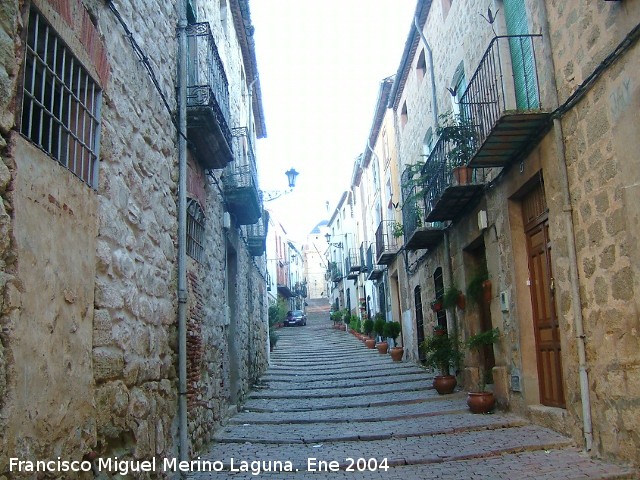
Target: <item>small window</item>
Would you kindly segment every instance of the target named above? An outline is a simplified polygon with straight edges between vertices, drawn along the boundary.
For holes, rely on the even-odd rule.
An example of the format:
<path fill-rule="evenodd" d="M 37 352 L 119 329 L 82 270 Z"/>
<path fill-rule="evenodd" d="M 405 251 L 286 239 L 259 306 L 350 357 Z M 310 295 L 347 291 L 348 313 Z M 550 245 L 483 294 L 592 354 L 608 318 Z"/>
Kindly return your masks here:
<path fill-rule="evenodd" d="M 90 186 L 96 188 L 97 182 L 101 90 L 49 24 L 37 11 L 31 10 L 29 19 L 25 60 L 22 114 L 20 130 L 22 134 Z"/>
<path fill-rule="evenodd" d="M 433 135 L 433 131 L 431 127 L 427 130 L 427 131 L 423 140 L 423 160 L 427 161 L 426 160 L 427 158 L 431 153 L 433 149 L 433 142 L 434 144 Z"/>
<path fill-rule="evenodd" d="M 186 253 L 189 256 L 199 263 L 203 263 L 204 251 L 204 230 L 205 218 L 204 213 L 199 203 L 193 199 L 188 199 L 187 212 Z"/>
<path fill-rule="evenodd" d="M 452 81 L 452 86 L 450 90 L 452 98 L 452 109 L 455 115 L 458 116 L 462 114 L 460 104 L 462 97 L 466 90 L 467 86 L 464 70 L 464 66 L 462 61 L 458 66 L 454 74 Z"/>
<path fill-rule="evenodd" d="M 405 127 L 408 121 L 408 114 L 406 102 L 405 100 L 402 107 L 400 120 L 401 126 L 403 129 Z"/>
<path fill-rule="evenodd" d="M 416 65 L 416 73 L 418 82 L 421 82 L 425 75 L 426 71 L 426 66 L 425 53 L 424 48 L 421 52 Z"/>

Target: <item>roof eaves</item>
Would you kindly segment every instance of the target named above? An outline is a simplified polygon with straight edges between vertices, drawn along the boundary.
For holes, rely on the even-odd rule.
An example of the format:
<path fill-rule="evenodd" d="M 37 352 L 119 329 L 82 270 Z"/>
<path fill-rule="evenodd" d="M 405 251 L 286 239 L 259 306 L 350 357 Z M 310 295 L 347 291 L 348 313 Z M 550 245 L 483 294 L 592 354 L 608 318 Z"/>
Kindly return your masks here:
<path fill-rule="evenodd" d="M 415 20 L 417 17 L 420 28 L 424 28 L 432 2 L 432 0 L 418 0 L 415 12 L 406 42 L 402 57 L 400 63 L 390 95 L 389 102 L 389 108 L 397 109 L 410 69 L 412 60 L 414 56 L 420 41 L 420 36 L 415 26 Z"/>

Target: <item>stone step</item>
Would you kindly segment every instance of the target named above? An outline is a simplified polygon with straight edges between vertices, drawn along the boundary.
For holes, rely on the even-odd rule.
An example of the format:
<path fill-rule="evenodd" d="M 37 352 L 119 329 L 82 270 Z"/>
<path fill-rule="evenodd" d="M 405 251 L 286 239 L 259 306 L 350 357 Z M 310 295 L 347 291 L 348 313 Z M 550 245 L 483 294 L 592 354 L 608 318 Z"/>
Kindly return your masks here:
<path fill-rule="evenodd" d="M 331 389 L 341 389 L 349 387 L 353 387 L 366 386 L 374 388 L 383 385 L 401 384 L 404 383 L 418 381 L 422 382 L 426 380 L 432 383 L 432 378 L 423 373 L 408 373 L 403 375 L 395 375 L 391 376 L 385 375 L 379 375 L 357 378 L 330 379 L 318 380 L 313 381 L 309 380 L 302 382 L 295 381 L 294 379 L 277 381 L 264 379 L 256 385 L 259 389 L 268 388 L 276 391 L 281 390 L 289 390 L 287 391 L 314 389 L 314 388 Z"/>
<path fill-rule="evenodd" d="M 383 454 L 364 455 L 350 449 L 351 443 L 341 448 L 326 456 L 320 451 L 326 446 L 320 445 L 316 448 L 311 445 L 299 446 L 307 450 L 301 450 L 296 454 L 292 447 L 283 452 L 280 446 L 268 451 L 265 445 L 249 445 L 234 456 L 223 454 L 211 457 L 212 460 L 225 459 L 233 458 L 237 465 L 242 460 L 250 461 L 264 454 L 265 461 L 291 461 L 292 469 L 300 469 L 291 473 L 267 473 L 260 476 L 273 479 L 318 480 L 409 480 L 428 479 L 457 480 L 467 478 L 498 480 L 529 479 L 553 479 L 572 480 L 585 479 L 622 480 L 638 479 L 637 473 L 631 468 L 593 460 L 574 448 L 548 448 L 524 445 L 510 449 L 499 445 L 483 455 L 477 451 L 468 455 L 445 452 L 442 456 L 430 457 L 419 463 L 412 463 L 401 455 L 395 455 L 396 464 L 391 457 L 388 462 L 390 468 L 371 471 L 348 471 L 329 472 L 307 471 L 308 458 L 326 458 L 344 465 L 346 458 L 383 459 Z M 233 480 L 247 480 L 256 478 L 251 472 L 239 473 L 225 471 L 217 473 L 195 472 L 187 477 L 196 480 L 209 480 L 226 479 L 233 473 Z M 409 446 L 398 444 L 393 451 L 401 451 Z M 476 444 L 482 444 L 482 439 L 477 439 Z M 423 451 L 429 451 L 427 446 Z"/>
<path fill-rule="evenodd" d="M 448 395 L 446 399 L 436 398 L 431 401 L 426 401 L 407 404 L 399 404 L 369 407 L 359 407 L 318 410 L 272 412 L 256 411 L 246 408 L 230 419 L 229 424 L 283 424 L 306 423 L 320 423 L 363 422 L 417 418 L 445 413 L 462 412 L 467 411 L 466 394 L 461 392 L 457 394 Z"/>
<path fill-rule="evenodd" d="M 345 441 L 362 441 L 444 434 L 473 430 L 484 430 L 527 425 L 526 419 L 508 414 L 486 415 L 474 415 L 466 412 L 427 417 L 417 421 L 412 419 L 391 421 L 351 422 L 338 429 L 334 424 L 321 423 L 305 424 L 281 424 L 275 425 L 255 424 L 228 425 L 214 435 L 213 440 L 219 442 L 245 442 L 270 444 L 277 443 L 295 444 L 300 443 L 315 443 Z"/>
<path fill-rule="evenodd" d="M 380 393 L 347 397 L 339 397 L 286 399 L 275 400 L 271 398 L 258 399 L 250 397 L 245 404 L 245 408 L 253 411 L 270 412 L 299 411 L 320 410 L 361 407 L 366 407 L 409 404 L 427 401 L 436 401 L 443 398 L 433 389 L 406 392 L 388 391 Z"/>

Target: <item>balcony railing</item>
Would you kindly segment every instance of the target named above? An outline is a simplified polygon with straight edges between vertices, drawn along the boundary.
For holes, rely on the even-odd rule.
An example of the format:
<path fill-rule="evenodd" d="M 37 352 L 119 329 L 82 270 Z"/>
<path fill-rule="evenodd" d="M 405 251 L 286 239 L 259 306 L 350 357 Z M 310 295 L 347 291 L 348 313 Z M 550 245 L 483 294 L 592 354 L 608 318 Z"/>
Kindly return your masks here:
<path fill-rule="evenodd" d="M 246 232 L 246 236 L 249 253 L 253 256 L 260 256 L 264 254 L 266 250 L 266 241 L 268 226 L 268 212 L 263 211 L 261 217 L 257 223 L 245 226 Z"/>
<path fill-rule="evenodd" d="M 187 62 L 187 135 L 189 140 L 195 147 L 195 155 L 204 168 L 211 169 L 223 168 L 233 160 L 232 141 L 229 119 L 230 117 L 228 83 L 222 62 L 208 22 L 191 24 L 186 28 L 188 49 Z"/>
<path fill-rule="evenodd" d="M 329 267 L 329 277 L 333 282 L 337 282 L 341 281 L 343 277 L 342 270 L 335 262 L 330 262 Z"/>
<path fill-rule="evenodd" d="M 424 222 L 437 222 L 453 220 L 466 211 L 479 199 L 483 191 L 488 169 L 471 169 L 465 166 L 472 151 L 467 147 L 473 144 L 473 137 L 460 136 L 460 128 L 469 131 L 466 127 L 455 126 L 453 131 L 445 128 L 422 169 L 421 175 L 424 180 L 424 186 L 421 191 L 419 184 L 414 194 L 415 198 L 423 198 L 425 210 Z"/>
<path fill-rule="evenodd" d="M 359 249 L 353 248 L 349 250 L 348 256 L 349 268 L 349 272 L 358 272 L 362 269 L 363 265 L 361 261 L 361 258 Z"/>
<path fill-rule="evenodd" d="M 223 177 L 225 193 L 225 200 L 229 211 L 233 213 L 239 225 L 248 225 L 256 223 L 261 217 L 261 202 L 258 185 L 255 156 L 247 129 L 243 127 L 233 130 L 238 159 L 226 167 Z"/>
<path fill-rule="evenodd" d="M 489 45 L 460 101 L 460 110 L 463 116 L 470 119 L 474 127 L 474 152 L 468 165 L 474 168 L 483 167 L 501 167 L 507 164 L 523 153 L 548 122 L 549 112 L 543 110 L 541 102 L 536 44 L 541 41 L 541 35 L 496 36 Z"/>
<path fill-rule="evenodd" d="M 375 246 L 376 245 L 372 244 L 368 246 L 366 253 L 367 280 L 376 280 L 381 279 L 383 275 L 386 267 L 382 265 L 377 265 L 375 262 Z"/>
<path fill-rule="evenodd" d="M 377 255 L 376 262 L 380 264 L 388 265 L 393 261 L 397 253 L 399 246 L 398 238 L 394 234 L 395 221 L 391 220 L 382 220 L 380 223 L 376 231 L 376 251 Z"/>
<path fill-rule="evenodd" d="M 426 222 L 427 213 L 424 196 L 425 192 L 424 187 L 418 185 L 414 185 L 406 189 L 403 189 L 404 201 L 402 208 L 404 239 L 405 237 L 405 246 L 408 250 L 427 249 L 433 248 L 442 240 L 444 233 L 444 225 L 440 222 Z"/>

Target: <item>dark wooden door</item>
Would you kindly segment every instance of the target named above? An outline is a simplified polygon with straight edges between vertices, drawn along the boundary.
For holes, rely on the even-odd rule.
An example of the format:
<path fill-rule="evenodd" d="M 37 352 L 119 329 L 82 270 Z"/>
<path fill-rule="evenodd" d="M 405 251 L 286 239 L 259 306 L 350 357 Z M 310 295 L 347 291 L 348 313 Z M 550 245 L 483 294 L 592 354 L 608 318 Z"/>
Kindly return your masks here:
<path fill-rule="evenodd" d="M 548 406 L 565 407 L 565 402 L 562 372 L 562 355 L 560 341 L 560 334 L 555 305 L 555 288 L 550 259 L 551 248 L 548 231 L 549 228 L 547 214 L 545 213 L 529 224 L 526 232 L 529 261 L 529 275 L 537 358 L 538 373 L 541 403 Z"/>

